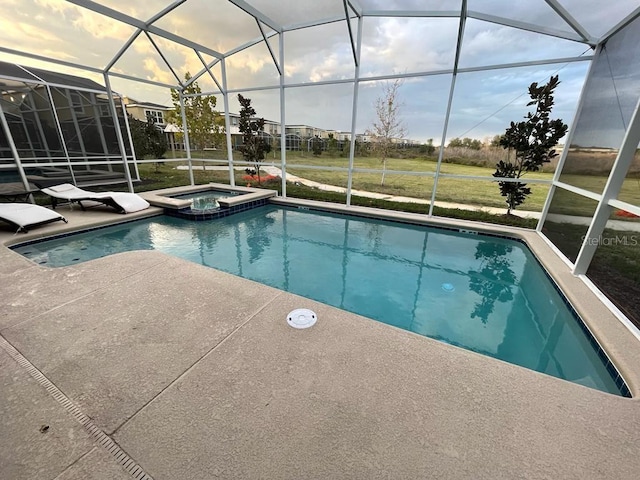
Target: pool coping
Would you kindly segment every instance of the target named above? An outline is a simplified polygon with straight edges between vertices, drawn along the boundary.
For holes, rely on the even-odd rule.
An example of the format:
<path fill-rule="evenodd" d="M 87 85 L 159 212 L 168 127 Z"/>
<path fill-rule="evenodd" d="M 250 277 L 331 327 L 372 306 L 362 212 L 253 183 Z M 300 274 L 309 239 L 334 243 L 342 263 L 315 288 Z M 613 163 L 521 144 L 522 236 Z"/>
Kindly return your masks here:
<path fill-rule="evenodd" d="M 152 205 L 158 207 L 177 210 L 189 208 L 193 201 L 187 199 L 171 198 L 176 195 L 199 192 L 214 191 L 226 191 L 239 193 L 240 195 L 219 199 L 218 202 L 222 208 L 227 208 L 271 197 L 277 195 L 276 191 L 247 187 L 233 186 L 211 182 L 207 184 L 201 185 L 174 187 L 158 190 L 146 192 L 141 192 L 139 195 Z"/>

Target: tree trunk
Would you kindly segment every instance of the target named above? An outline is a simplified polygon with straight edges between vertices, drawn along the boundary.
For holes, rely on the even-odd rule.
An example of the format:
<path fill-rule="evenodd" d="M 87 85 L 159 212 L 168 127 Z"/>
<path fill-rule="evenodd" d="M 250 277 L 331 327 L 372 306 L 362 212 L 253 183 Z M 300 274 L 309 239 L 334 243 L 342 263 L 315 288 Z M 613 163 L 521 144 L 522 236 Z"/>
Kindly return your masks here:
<path fill-rule="evenodd" d="M 381 180 L 381 186 L 384 186 L 385 175 L 386 171 L 386 159 L 384 159 L 382 160 L 383 166 L 383 170 Z"/>

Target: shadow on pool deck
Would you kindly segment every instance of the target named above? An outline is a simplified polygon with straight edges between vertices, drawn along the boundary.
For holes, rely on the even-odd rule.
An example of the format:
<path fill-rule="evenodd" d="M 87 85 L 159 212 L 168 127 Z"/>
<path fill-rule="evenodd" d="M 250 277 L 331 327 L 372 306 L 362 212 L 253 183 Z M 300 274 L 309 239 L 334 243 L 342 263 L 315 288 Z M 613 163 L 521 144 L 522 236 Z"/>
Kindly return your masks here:
<path fill-rule="evenodd" d="M 2 410 L 0 468 L 2 479 L 132 479 L 110 452 L 96 441 L 96 434 L 115 441 L 124 453 L 121 457 L 156 479 L 255 478 L 474 478 L 598 478 L 635 479 L 640 468 L 640 403 L 577 385 L 447 345 L 263 285 L 151 251 L 119 254 L 70 267 L 51 269 L 36 266 L 3 246 L 0 250 L 0 292 L 3 303 L 0 318 L 0 406 Z M 608 348 L 629 379 L 633 391 L 638 394 L 640 358 L 639 342 L 580 286 L 569 273 L 561 273 L 560 282 L 576 282 L 574 293 L 600 320 L 594 333 L 614 345 Z M 101 211 L 63 211 L 72 226 L 134 218 Z M 305 331 L 288 327 L 285 314 L 300 306 L 317 312 L 319 323 Z M 63 406 L 42 385 L 49 381 L 73 403 Z M 34 236 L 58 231 L 66 226 L 49 225 L 33 231 Z M 89 418 L 90 432 L 69 412 L 76 411 Z M 0 232 L 0 242 L 27 238 Z M 549 252 L 549 261 L 561 269 L 561 262 Z"/>

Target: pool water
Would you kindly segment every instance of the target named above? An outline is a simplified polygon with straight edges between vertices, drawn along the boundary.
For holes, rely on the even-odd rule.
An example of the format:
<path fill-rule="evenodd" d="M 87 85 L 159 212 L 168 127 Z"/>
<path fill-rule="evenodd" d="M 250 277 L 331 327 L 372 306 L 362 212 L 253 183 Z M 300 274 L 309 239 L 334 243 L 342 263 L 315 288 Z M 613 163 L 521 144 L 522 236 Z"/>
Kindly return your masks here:
<path fill-rule="evenodd" d="M 526 246 L 511 239 L 319 212 L 271 206 L 266 206 L 212 221 L 195 222 L 166 216 L 156 217 L 14 248 L 18 252 L 41 264 L 54 267 L 69 265 L 124 251 L 153 249 L 256 281 L 460 347 L 610 393 L 628 395 L 626 387 L 604 356 Z"/>

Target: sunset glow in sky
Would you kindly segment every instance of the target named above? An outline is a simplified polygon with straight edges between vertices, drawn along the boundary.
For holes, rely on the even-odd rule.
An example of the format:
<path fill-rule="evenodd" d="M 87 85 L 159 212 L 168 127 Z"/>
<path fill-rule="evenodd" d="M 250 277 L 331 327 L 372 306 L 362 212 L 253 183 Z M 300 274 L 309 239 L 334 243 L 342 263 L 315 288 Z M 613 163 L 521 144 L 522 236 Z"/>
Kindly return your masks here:
<path fill-rule="evenodd" d="M 228 0 L 100 0 L 95 2 L 52 0 L 1 0 L 5 14 L 0 20 L 0 60 L 83 76 L 104 84 L 102 75 L 6 53 L 8 49 L 104 69 L 138 29 L 78 5 L 99 4 L 145 22 L 173 3 L 179 5 L 152 25 L 225 55 L 244 44 L 262 37 L 256 20 Z M 447 137 L 467 136 L 480 139 L 502 133 L 510 121 L 520 119 L 526 112 L 526 90 L 531 81 L 543 82 L 558 73 L 562 82 L 557 92 L 554 115 L 571 122 L 590 61 L 494 69 L 481 72 L 464 72 L 470 68 L 542 60 L 590 56 L 593 52 L 587 44 L 523 30 L 475 18 L 467 18 L 464 34 L 449 127 Z M 363 21 L 360 78 L 397 74 L 450 71 L 454 66 L 459 17 L 396 17 L 366 16 Z M 284 33 L 285 84 L 312 84 L 325 81 L 352 79 L 356 73 L 346 20 Z M 110 69 L 114 72 L 175 86 L 176 78 L 156 49 L 156 45 L 179 78 L 201 71 L 203 65 L 194 50 L 151 33 L 149 39 L 143 32 Z M 401 89 L 402 114 L 409 138 L 424 141 L 431 137 L 439 145 L 453 76 L 449 72 L 406 79 Z M 353 96 L 353 82 L 286 89 L 286 124 L 305 124 L 327 129 L 350 131 Z M 494 16 L 576 36 L 576 32 L 543 0 L 516 2 L 509 0 L 468 0 L 468 11 L 486 16 Z M 280 85 L 278 72 L 264 41 L 227 58 L 228 89 L 240 91 L 251 87 Z M 285 27 L 344 16 L 343 0 L 303 1 L 249 0 L 244 3 L 259 10 L 276 23 Z M 638 7 L 636 0 L 619 0 L 605 4 L 599 0 L 557 0 L 595 41 Z M 461 1 L 428 0 L 357 0 L 364 11 L 459 11 Z M 171 105 L 170 89 L 112 77 L 113 89 L 138 100 Z M 380 81 L 362 81 L 359 90 L 356 130 L 363 131 L 373 122 L 373 102 L 381 92 Z M 260 116 L 279 121 L 279 90 L 246 91 Z M 219 90 L 207 74 L 197 81 L 203 92 Z M 279 35 L 273 35 L 269 40 L 277 59 Z M 219 63 L 211 70 L 221 84 L 223 80 Z M 230 111 L 239 111 L 235 94 L 231 95 Z M 206 53 L 200 53 L 206 63 L 215 59 Z M 357 19 L 351 19 L 353 31 L 357 31 Z M 218 95 L 218 108 L 223 109 L 222 97 Z M 262 25 L 267 36 L 274 30 Z"/>

